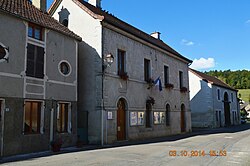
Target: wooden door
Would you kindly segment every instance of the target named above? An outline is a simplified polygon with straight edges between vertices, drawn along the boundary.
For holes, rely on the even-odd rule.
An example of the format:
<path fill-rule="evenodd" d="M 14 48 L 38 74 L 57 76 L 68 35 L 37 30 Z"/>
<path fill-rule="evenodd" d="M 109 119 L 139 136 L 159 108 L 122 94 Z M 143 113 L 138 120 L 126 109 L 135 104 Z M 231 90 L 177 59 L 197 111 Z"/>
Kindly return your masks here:
<path fill-rule="evenodd" d="M 186 131 L 185 127 L 186 128 L 185 122 L 186 124 L 185 119 L 185 107 L 183 104 L 181 107 L 181 123 L 180 121 L 181 125 L 181 132 L 185 132 Z"/>
<path fill-rule="evenodd" d="M 125 104 L 124 100 L 119 100 L 118 104 L 117 115 L 117 140 L 125 140 L 126 138 L 126 117 Z"/>

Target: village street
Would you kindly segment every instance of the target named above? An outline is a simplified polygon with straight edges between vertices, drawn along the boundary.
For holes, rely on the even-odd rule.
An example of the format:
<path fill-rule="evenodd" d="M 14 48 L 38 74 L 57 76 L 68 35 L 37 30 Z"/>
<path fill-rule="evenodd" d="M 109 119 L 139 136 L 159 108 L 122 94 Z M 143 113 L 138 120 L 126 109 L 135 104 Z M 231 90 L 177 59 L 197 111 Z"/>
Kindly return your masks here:
<path fill-rule="evenodd" d="M 138 145 L 130 145 L 124 146 L 82 151 L 55 155 L 49 155 L 44 157 L 40 157 L 13 162 L 9 162 L 2 164 L 5 165 L 16 166 L 23 165 L 27 166 L 32 165 L 40 166 L 57 165 L 63 166 L 70 165 L 78 166 L 89 165 L 96 166 L 101 165 L 114 166 L 125 165 L 123 166 L 134 165 L 144 166 L 149 165 L 156 166 L 161 165 L 186 166 L 193 165 L 191 166 L 224 165 L 250 165 L 250 124 L 246 124 L 244 125 L 234 126 L 229 128 L 225 128 L 199 131 L 197 130 L 190 134 L 187 134 L 165 138 L 165 140 L 155 140 L 152 142 L 145 142 Z"/>

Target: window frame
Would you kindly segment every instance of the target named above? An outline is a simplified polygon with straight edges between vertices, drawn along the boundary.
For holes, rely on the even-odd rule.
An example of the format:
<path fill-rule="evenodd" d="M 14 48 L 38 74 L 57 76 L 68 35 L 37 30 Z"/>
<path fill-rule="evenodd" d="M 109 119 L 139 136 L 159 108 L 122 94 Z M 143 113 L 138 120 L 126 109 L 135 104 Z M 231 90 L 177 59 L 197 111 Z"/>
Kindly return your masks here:
<path fill-rule="evenodd" d="M 28 35 L 27 36 L 34 39 L 38 40 L 43 41 L 43 32 L 44 28 L 38 25 L 31 23 L 29 23 L 28 26 Z M 36 35 L 35 30 L 39 30 L 39 36 L 37 39 Z M 29 32 L 30 32 L 30 31 L 30 27 L 32 31 L 32 32 L 31 36 Z"/>
<path fill-rule="evenodd" d="M 184 87 L 183 82 L 183 71 L 179 71 L 179 85 L 180 89 Z"/>
<path fill-rule="evenodd" d="M 151 78 L 151 63 L 150 59 L 148 59 L 144 58 L 144 81 L 148 82 Z"/>
<path fill-rule="evenodd" d="M 44 101 L 36 100 L 25 100 L 24 102 L 23 119 L 23 134 L 26 135 L 39 134 L 43 134 L 44 132 Z M 35 132 L 32 132 L 32 119 L 31 121 L 32 116 L 32 112 L 31 110 L 30 113 L 30 122 L 29 131 L 26 131 L 26 115 L 25 117 L 26 113 L 26 107 L 28 102 L 31 103 L 30 108 L 32 110 L 32 107 L 33 103 L 37 103 L 38 105 L 38 109 L 40 105 L 40 110 L 37 110 L 37 127 Z"/>
<path fill-rule="evenodd" d="M 118 49 L 117 52 L 117 74 L 120 76 L 126 74 L 126 51 L 122 50 L 123 49 Z"/>
<path fill-rule="evenodd" d="M 70 133 L 72 132 L 72 128 L 71 123 L 72 123 L 71 112 L 71 103 L 69 102 L 58 102 L 57 106 L 56 119 L 56 132 L 61 134 L 66 133 Z M 67 112 L 65 112 L 64 119 L 65 120 L 64 123 L 64 129 L 62 128 L 63 124 L 62 115 L 60 112 L 61 111 L 60 106 L 62 105 L 67 105 L 68 109 L 67 107 Z M 58 130 L 58 119 L 60 122 L 60 130 Z"/>

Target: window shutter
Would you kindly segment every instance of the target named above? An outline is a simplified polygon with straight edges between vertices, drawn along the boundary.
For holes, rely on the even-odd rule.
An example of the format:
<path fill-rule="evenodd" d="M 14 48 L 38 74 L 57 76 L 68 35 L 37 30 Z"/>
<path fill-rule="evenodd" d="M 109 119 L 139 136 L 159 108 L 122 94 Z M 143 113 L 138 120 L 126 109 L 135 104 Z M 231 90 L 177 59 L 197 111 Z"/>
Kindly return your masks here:
<path fill-rule="evenodd" d="M 37 51 L 36 64 L 36 74 L 35 72 L 36 77 L 41 78 L 45 77 L 44 76 L 44 48 L 40 47 L 37 47 Z"/>
<path fill-rule="evenodd" d="M 35 46 L 31 44 L 28 44 L 27 49 L 27 59 L 26 74 L 28 76 L 34 76 L 34 65 L 35 61 L 34 63 L 35 55 Z"/>

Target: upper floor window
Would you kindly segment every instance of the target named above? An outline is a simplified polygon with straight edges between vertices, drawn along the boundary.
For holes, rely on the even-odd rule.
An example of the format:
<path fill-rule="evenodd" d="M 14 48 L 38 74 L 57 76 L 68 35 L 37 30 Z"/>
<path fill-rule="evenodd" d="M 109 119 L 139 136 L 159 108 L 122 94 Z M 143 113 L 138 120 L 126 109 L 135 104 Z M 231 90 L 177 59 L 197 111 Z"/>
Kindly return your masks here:
<path fill-rule="evenodd" d="M 41 112 L 42 106 L 42 102 L 32 101 L 27 101 L 25 102 L 24 119 L 24 133 L 27 134 L 35 134 L 40 133 L 41 121 L 41 116 L 42 110 Z"/>
<path fill-rule="evenodd" d="M 29 24 L 28 29 L 28 36 L 35 39 L 40 40 L 42 40 L 43 33 L 42 32 L 43 28 L 37 25 L 31 24 Z"/>
<path fill-rule="evenodd" d="M 169 84 L 169 67 L 168 66 L 164 66 L 164 81 L 165 85 L 168 84 Z"/>
<path fill-rule="evenodd" d="M 234 96 L 232 92 L 231 95 L 231 101 L 234 102 L 233 97 L 234 99 Z"/>
<path fill-rule="evenodd" d="M 144 59 L 144 79 L 145 81 L 149 81 L 151 77 L 151 73 L 150 60 L 146 59 Z"/>
<path fill-rule="evenodd" d="M 118 49 L 118 75 L 124 75 L 126 72 L 126 57 L 125 59 L 126 52 L 122 50 Z"/>
<path fill-rule="evenodd" d="M 217 89 L 217 99 L 220 100 L 220 89 Z"/>
<path fill-rule="evenodd" d="M 183 72 L 181 71 L 179 71 L 179 83 L 181 89 L 183 86 Z"/>
<path fill-rule="evenodd" d="M 62 133 L 70 132 L 71 130 L 71 117 L 70 106 L 69 108 L 70 104 L 68 103 L 60 103 L 58 104 L 57 115 L 57 132 Z"/>
<path fill-rule="evenodd" d="M 42 78 L 44 77 L 44 48 L 28 43 L 27 50 L 27 62 L 26 71 L 26 75 L 31 77 Z"/>

